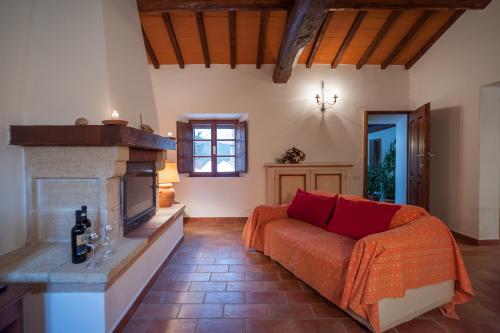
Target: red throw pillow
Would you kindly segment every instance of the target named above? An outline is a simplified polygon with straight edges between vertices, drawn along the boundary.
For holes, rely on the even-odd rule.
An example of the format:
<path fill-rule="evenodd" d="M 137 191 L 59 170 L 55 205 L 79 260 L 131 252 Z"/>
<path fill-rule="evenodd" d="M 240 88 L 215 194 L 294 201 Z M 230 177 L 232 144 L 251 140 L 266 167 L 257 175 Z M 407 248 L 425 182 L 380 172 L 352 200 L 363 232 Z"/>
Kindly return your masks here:
<path fill-rule="evenodd" d="M 288 208 L 287 212 L 289 217 L 293 218 L 324 228 L 326 228 L 328 222 L 335 207 L 337 200 L 337 195 L 330 197 L 312 194 L 299 189 L 298 189 L 294 198 Z"/>
<path fill-rule="evenodd" d="M 358 240 L 368 235 L 381 232 L 388 230 L 393 216 L 402 207 L 398 205 L 388 204 L 382 204 L 370 201 L 357 201 L 345 199 L 341 197 L 338 201 L 333 215 L 326 230 Z"/>

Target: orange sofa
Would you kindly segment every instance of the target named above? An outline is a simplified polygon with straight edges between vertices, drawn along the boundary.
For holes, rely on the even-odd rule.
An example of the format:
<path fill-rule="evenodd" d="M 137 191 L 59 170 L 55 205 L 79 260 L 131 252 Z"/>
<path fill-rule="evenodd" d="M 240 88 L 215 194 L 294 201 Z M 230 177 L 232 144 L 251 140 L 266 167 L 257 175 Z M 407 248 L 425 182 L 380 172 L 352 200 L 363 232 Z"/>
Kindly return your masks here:
<path fill-rule="evenodd" d="M 263 252 L 313 288 L 323 296 L 343 309 L 374 332 L 385 331 L 401 323 L 412 319 L 438 306 L 446 317 L 458 318 L 454 310 L 454 305 L 468 301 L 473 297 L 473 291 L 458 248 L 448 228 L 440 220 L 418 207 L 405 205 L 393 216 L 390 229 L 385 232 L 370 235 L 357 241 L 347 237 L 333 233 L 307 223 L 287 217 L 287 206 L 260 206 L 256 208 L 246 223 L 243 235 L 244 246 Z M 356 200 L 365 200 L 358 197 L 344 196 Z"/>

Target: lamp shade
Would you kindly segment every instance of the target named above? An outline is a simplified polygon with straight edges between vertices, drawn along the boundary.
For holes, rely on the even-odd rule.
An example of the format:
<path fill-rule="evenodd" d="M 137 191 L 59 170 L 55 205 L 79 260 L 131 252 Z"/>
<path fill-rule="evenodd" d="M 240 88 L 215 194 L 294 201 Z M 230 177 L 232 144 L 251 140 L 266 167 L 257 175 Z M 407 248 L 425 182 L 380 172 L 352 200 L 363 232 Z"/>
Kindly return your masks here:
<path fill-rule="evenodd" d="M 168 163 L 165 163 L 165 167 L 162 171 L 161 169 L 158 173 L 159 175 L 159 184 L 180 182 L 180 178 L 177 169 L 177 164 L 172 162 Z"/>

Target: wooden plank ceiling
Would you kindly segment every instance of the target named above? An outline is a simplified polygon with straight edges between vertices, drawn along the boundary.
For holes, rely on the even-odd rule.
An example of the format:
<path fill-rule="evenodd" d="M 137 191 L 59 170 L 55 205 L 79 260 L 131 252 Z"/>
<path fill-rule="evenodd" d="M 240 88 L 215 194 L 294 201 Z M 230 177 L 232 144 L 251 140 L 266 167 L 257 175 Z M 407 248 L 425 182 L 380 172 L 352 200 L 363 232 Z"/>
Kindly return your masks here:
<path fill-rule="evenodd" d="M 254 64 L 258 68 L 263 64 L 283 63 L 277 57 L 288 57 L 286 39 L 293 38 L 294 29 L 299 30 L 304 28 L 289 21 L 301 19 L 301 10 L 308 14 L 317 9 L 312 7 L 318 4 L 310 0 L 310 7 L 302 8 L 292 2 L 284 1 L 197 1 L 137 0 L 149 63 L 155 66 L 178 64 L 181 68 L 190 64 L 203 64 L 208 68 L 212 64 L 228 64 L 233 68 L 240 64 Z M 340 64 L 355 65 L 358 70 L 365 65 L 379 65 L 383 70 L 391 65 L 403 65 L 407 69 L 411 68 L 443 33 L 468 9 L 481 9 L 488 5 L 489 1 L 417 1 L 348 0 L 324 2 L 326 9 L 323 16 L 317 15 L 305 23 L 317 21 L 317 26 L 305 25 L 311 30 L 302 53 L 291 54 L 294 58 L 298 56 L 298 63 L 310 67 L 316 64 L 330 64 L 333 69 Z M 275 69 L 275 82 L 286 82 L 289 76 L 277 79 Z M 280 55 L 280 46 L 283 50 Z"/>

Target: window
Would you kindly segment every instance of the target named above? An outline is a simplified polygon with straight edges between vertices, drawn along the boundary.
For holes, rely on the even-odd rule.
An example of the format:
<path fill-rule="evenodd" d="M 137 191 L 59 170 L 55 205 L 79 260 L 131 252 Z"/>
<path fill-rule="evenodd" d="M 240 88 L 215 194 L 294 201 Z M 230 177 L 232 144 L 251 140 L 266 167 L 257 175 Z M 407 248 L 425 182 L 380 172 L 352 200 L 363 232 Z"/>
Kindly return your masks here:
<path fill-rule="evenodd" d="M 188 123 L 182 122 L 177 123 L 178 146 L 177 148 L 179 173 L 188 173 L 192 176 L 236 176 L 247 171 L 246 154 L 246 122 L 240 122 L 236 120 L 193 120 Z"/>

